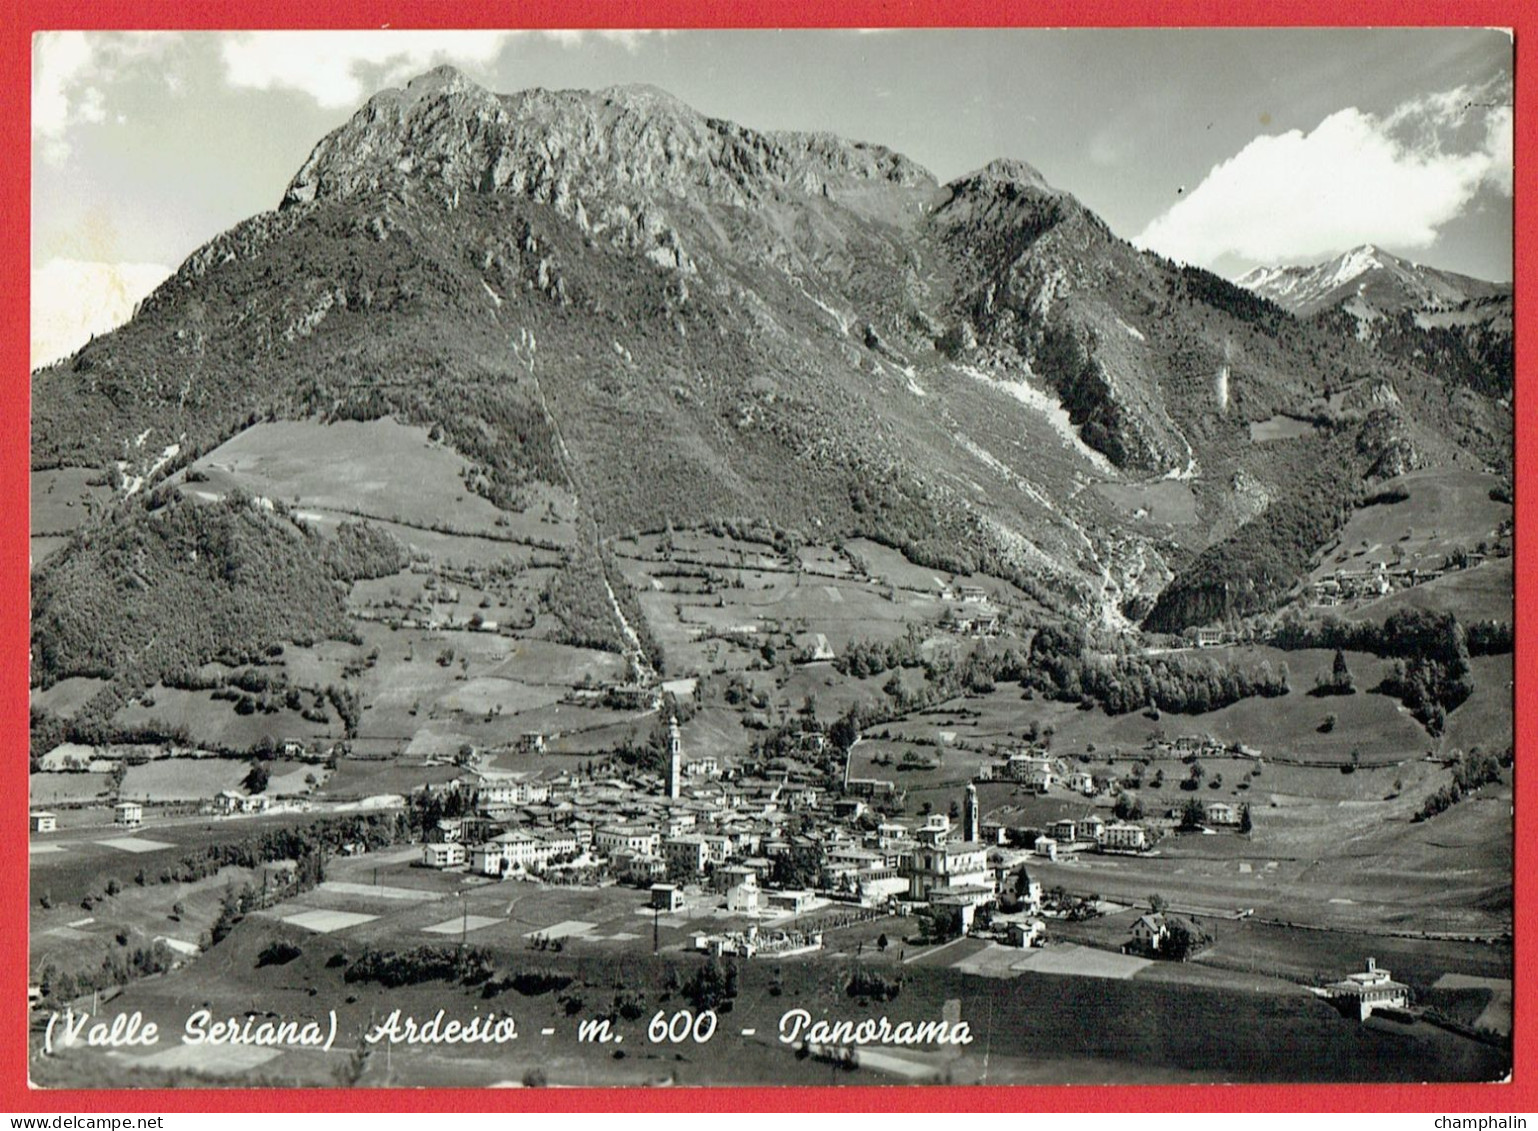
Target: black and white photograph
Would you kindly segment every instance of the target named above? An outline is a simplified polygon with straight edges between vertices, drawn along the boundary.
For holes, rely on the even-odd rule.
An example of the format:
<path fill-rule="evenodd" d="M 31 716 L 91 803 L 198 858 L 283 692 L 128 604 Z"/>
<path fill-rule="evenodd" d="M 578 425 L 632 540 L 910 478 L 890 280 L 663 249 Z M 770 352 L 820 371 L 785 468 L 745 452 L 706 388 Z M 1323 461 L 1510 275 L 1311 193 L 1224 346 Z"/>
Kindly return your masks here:
<path fill-rule="evenodd" d="M 42 31 L 31 42 L 29 1077 L 36 1089 L 667 1087 L 1492 1083 L 1513 1071 L 1514 711 L 1513 35 L 1497 28 L 722 29 L 718 30 Z"/>

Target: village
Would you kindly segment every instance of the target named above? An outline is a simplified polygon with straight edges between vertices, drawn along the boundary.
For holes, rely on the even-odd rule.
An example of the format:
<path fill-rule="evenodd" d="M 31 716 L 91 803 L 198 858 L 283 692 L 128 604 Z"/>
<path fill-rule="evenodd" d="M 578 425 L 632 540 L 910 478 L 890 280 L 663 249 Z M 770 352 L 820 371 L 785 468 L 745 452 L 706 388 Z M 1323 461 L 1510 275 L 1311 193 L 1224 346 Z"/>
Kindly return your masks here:
<path fill-rule="evenodd" d="M 1082 855 L 1158 857 L 1158 844 L 1169 835 L 1248 832 L 1248 806 L 1197 797 L 1149 816 L 1120 802 L 1108 819 L 1094 810 L 1113 795 L 1121 800 L 1123 782 L 1087 773 L 1040 746 L 1004 751 L 965 785 L 959 810 L 893 816 L 899 796 L 893 783 L 849 778 L 830 781 L 813 766 L 828 750 L 827 735 L 812 729 L 794 736 L 801 757 L 730 768 L 711 755 L 686 755 L 676 716 L 666 726 L 665 769 L 661 774 L 611 761 L 582 768 L 519 772 L 482 768 L 474 751 L 454 759 L 456 774 L 405 796 L 374 798 L 370 811 L 394 809 L 409 817 L 412 841 L 408 865 L 469 882 L 523 881 L 561 890 L 636 889 L 636 906 L 679 926 L 694 918 L 678 947 L 716 955 L 784 957 L 818 952 L 825 945 L 821 927 L 895 919 L 890 934 L 935 945 L 970 936 L 1002 947 L 1041 948 L 1051 937 L 1050 923 L 1098 916 L 1103 902 L 1069 895 L 1060 885 L 1047 892 L 1033 870 L 1048 864 L 1071 864 Z M 112 804 L 111 845 L 141 853 L 172 846 L 142 837 L 212 817 L 232 820 L 349 810 L 302 796 L 277 796 L 244 788 L 223 789 L 202 803 L 158 804 L 123 797 Z M 1029 826 L 1012 805 L 984 814 L 977 786 L 1002 782 L 1021 795 L 1082 801 L 1079 814 Z M 1171 917 L 1155 906 L 1134 922 L 1120 949 L 1156 958 L 1170 956 Z M 41 863 L 58 860 L 59 813 L 35 808 L 29 822 Z M 1159 744 L 1158 755 L 1186 760 L 1225 752 L 1211 736 L 1190 735 Z M 515 741 L 523 754 L 544 754 L 546 737 L 530 732 Z M 78 834 L 90 810 L 76 810 L 61 832 Z M 293 873 L 282 873 L 273 891 L 295 895 Z M 88 752 L 69 750 L 50 761 L 88 763 Z M 366 845 L 343 845 L 342 856 L 366 856 Z M 534 942 L 547 945 L 552 936 L 531 930 Z"/>

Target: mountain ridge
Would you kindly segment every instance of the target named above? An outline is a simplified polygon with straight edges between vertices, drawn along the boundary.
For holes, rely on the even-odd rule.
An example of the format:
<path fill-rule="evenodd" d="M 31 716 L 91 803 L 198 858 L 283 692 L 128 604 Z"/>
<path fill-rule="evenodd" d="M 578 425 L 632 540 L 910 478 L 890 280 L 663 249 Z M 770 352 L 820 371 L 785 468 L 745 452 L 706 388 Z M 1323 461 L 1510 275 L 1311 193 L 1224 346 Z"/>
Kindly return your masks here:
<path fill-rule="evenodd" d="M 1303 318 L 1335 306 L 1343 306 L 1364 318 L 1395 314 L 1407 309 L 1428 311 L 1454 309 L 1474 302 L 1511 295 L 1511 285 L 1495 283 L 1416 263 L 1367 243 L 1318 264 L 1281 267 L 1256 267 L 1235 280 L 1236 284 L 1272 299 Z"/>
<path fill-rule="evenodd" d="M 1247 425 L 1283 413 L 1318 416 L 1337 439 L 1344 496 L 1393 448 L 1429 463 L 1500 459 L 1504 420 L 1483 398 L 1446 406 L 1439 381 L 1214 276 L 1137 250 L 1024 161 L 1003 158 L 945 184 L 892 149 L 826 135 L 762 132 L 704 116 L 656 89 L 494 94 L 445 68 L 375 96 L 313 149 L 273 212 L 251 218 L 198 249 L 127 325 L 37 378 L 34 467 L 120 465 L 125 474 L 148 472 L 152 453 L 174 440 L 181 454 L 154 470 L 160 479 L 260 419 L 397 419 L 436 428 L 476 467 L 475 491 L 516 510 L 539 482 L 574 491 L 585 517 L 582 559 L 600 577 L 604 543 L 623 532 L 729 520 L 763 524 L 796 541 L 870 536 L 931 567 L 1007 576 L 1048 606 L 1125 625 L 1203 551 L 1263 518 L 1326 439 L 1254 444 Z M 1154 524 L 1120 501 L 1170 481 L 1184 486 L 1198 523 Z M 1345 381 L 1392 393 L 1331 409 L 1324 394 Z M 1270 602 L 1291 559 L 1253 604 Z M 1213 613 L 1204 597 L 1173 618 Z"/>

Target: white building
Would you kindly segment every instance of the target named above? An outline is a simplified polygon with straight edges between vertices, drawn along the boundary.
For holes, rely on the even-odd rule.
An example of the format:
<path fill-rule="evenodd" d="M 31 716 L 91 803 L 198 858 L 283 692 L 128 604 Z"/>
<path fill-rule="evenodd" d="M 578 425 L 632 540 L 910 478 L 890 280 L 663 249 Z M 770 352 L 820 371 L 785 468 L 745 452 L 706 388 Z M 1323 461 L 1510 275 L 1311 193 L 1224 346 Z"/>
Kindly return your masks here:
<path fill-rule="evenodd" d="M 1365 972 L 1351 973 L 1342 981 L 1331 984 L 1327 988 L 1336 1003 L 1357 1012 L 1359 1020 L 1365 1020 L 1377 1008 L 1407 1008 L 1409 987 L 1392 979 L 1388 970 L 1376 968 L 1375 958 L 1368 957 Z"/>
<path fill-rule="evenodd" d="M 140 803 L 128 801 L 121 801 L 114 807 L 114 823 L 121 826 L 136 827 L 143 823 L 143 807 Z"/>
<path fill-rule="evenodd" d="M 467 858 L 464 846 L 457 842 L 424 843 L 422 862 L 424 866 L 436 868 L 448 868 L 465 864 Z"/>
<path fill-rule="evenodd" d="M 1103 845 L 1105 849 L 1127 851 L 1143 851 L 1149 847 L 1148 831 L 1141 825 L 1128 822 L 1116 822 L 1106 827 Z"/>
<path fill-rule="evenodd" d="M 476 792 L 476 806 L 482 810 L 504 807 L 544 803 L 549 800 L 550 788 L 548 783 L 510 774 L 480 773 L 469 783 Z"/>
<path fill-rule="evenodd" d="M 915 900 L 927 900 L 936 888 L 980 887 L 993 888 L 993 876 L 987 865 L 987 848 L 975 840 L 933 844 L 920 844 L 907 859 L 904 870 L 909 881 L 910 892 Z"/>
<path fill-rule="evenodd" d="M 748 914 L 756 914 L 761 908 L 762 891 L 758 885 L 756 875 L 750 872 L 740 880 L 740 882 L 727 889 L 726 898 L 727 910 L 733 913 Z"/>
<path fill-rule="evenodd" d="M 657 856 L 660 844 L 660 835 L 657 830 L 644 825 L 624 824 L 601 827 L 594 831 L 594 844 L 599 851 L 611 854 L 622 851 L 644 856 Z"/>
<path fill-rule="evenodd" d="M 37 833 L 56 832 L 57 824 L 56 814 L 50 811 L 40 811 L 29 814 L 30 831 Z"/>

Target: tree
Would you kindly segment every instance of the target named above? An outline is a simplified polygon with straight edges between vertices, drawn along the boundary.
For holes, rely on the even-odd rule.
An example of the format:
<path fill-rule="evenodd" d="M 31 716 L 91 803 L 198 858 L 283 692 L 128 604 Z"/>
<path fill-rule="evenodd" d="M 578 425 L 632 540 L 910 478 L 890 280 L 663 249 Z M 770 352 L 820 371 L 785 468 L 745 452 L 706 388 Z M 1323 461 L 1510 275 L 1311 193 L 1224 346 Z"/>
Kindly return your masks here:
<path fill-rule="evenodd" d="M 1338 720 L 1337 715 L 1333 713 L 1328 713 L 1318 728 L 1319 733 L 1329 733 L 1334 730 Z"/>
<path fill-rule="evenodd" d="M 1240 834 L 1247 834 L 1251 833 L 1253 826 L 1250 807 L 1247 803 L 1241 807 L 1239 829 Z"/>
<path fill-rule="evenodd" d="M 1193 797 L 1186 800 L 1182 808 L 1179 828 L 1183 831 L 1193 831 L 1201 827 L 1205 817 L 1205 811 L 1201 801 L 1197 798 Z"/>
<path fill-rule="evenodd" d="M 270 776 L 268 768 L 259 763 L 253 765 L 243 781 L 244 788 L 251 794 L 258 794 L 264 792 L 268 787 Z"/>
<path fill-rule="evenodd" d="M 1149 898 L 1150 907 L 1152 912 L 1156 914 L 1163 914 L 1168 908 L 1168 901 L 1162 894 L 1154 893 Z"/>
<path fill-rule="evenodd" d="M 1135 793 L 1123 792 L 1118 794 L 1113 810 L 1113 814 L 1117 819 L 1125 821 L 1135 821 L 1141 819 L 1143 812 L 1140 800 Z"/>
<path fill-rule="evenodd" d="M 888 949 L 889 941 L 886 934 L 882 932 L 876 941 L 877 950 L 883 953 Z"/>
<path fill-rule="evenodd" d="M 1199 952 L 1212 941 L 1212 937 L 1195 923 L 1179 917 L 1167 917 L 1166 922 L 1168 933 L 1165 945 L 1165 952 L 1171 960 L 1183 961 Z"/>
<path fill-rule="evenodd" d="M 1354 692 L 1354 681 L 1349 670 L 1343 650 L 1337 647 L 1332 664 L 1332 683 L 1336 692 L 1340 694 L 1349 694 Z"/>

